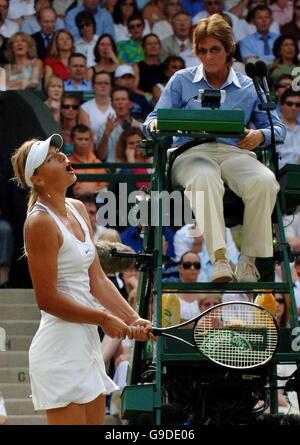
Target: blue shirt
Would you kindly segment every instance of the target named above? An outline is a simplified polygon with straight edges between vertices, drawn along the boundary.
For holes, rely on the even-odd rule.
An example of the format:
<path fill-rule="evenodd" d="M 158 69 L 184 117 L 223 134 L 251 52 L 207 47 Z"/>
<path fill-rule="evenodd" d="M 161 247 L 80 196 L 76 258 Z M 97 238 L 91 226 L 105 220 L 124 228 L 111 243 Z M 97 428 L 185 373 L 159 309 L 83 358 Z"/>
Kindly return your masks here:
<path fill-rule="evenodd" d="M 255 32 L 249 35 L 243 39 L 239 42 L 240 53 L 242 58 L 254 57 L 258 57 L 267 63 L 272 63 L 275 59 L 273 52 L 273 48 L 275 40 L 279 37 L 279 34 L 271 32 L 269 32 L 267 36 L 268 38 L 268 42 L 270 50 L 270 54 L 264 54 L 264 44 L 263 37 L 259 32 Z"/>
<path fill-rule="evenodd" d="M 198 89 L 213 89 L 206 78 L 202 63 L 201 65 L 177 71 L 168 82 L 155 108 L 148 116 L 143 127 L 145 134 L 151 138 L 147 128 L 150 121 L 157 118 L 157 108 L 164 108 L 202 109 L 202 105 L 194 97 L 198 97 Z M 271 138 L 271 132 L 266 112 L 258 109 L 259 102 L 252 79 L 230 68 L 227 79 L 220 89 L 225 90 L 226 94 L 225 101 L 220 105 L 220 110 L 240 109 L 245 111 L 245 127 L 249 128 L 250 124 L 263 132 L 265 139 L 264 145 L 270 144 Z M 275 135 L 276 141 L 283 141 L 286 133 L 285 126 L 280 122 L 277 112 L 272 112 L 272 118 L 274 125 Z M 185 137 L 176 137 L 173 142 L 173 148 L 191 140 L 191 138 Z M 239 142 L 237 138 L 218 138 L 218 142 L 220 142 L 231 145 L 235 145 Z"/>
<path fill-rule="evenodd" d="M 108 33 L 114 38 L 114 23 L 111 14 L 105 9 L 99 7 L 99 5 L 94 13 L 94 17 L 96 24 L 96 29 L 95 33 L 100 36 L 100 35 Z M 66 27 L 72 34 L 75 40 L 80 37 L 79 31 L 75 23 L 75 18 L 78 13 L 86 10 L 85 6 L 81 4 L 76 7 L 71 9 L 67 14 L 65 18 L 65 23 Z"/>
<path fill-rule="evenodd" d="M 182 7 L 184 11 L 192 17 L 198 13 L 199 12 L 204 10 L 204 1 L 200 0 L 181 0 Z"/>
<path fill-rule="evenodd" d="M 89 92 L 93 90 L 92 85 L 90 81 L 82 80 L 79 84 L 75 84 L 70 80 L 72 79 L 66 79 L 68 80 L 64 81 L 64 91 L 68 92 L 77 91 L 87 91 Z"/>

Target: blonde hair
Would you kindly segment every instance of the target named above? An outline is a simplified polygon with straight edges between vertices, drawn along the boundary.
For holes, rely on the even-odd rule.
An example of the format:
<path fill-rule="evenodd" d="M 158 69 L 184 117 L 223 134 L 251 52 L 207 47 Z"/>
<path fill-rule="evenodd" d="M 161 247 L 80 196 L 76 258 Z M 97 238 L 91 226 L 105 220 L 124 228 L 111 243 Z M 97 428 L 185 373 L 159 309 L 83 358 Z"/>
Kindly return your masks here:
<path fill-rule="evenodd" d="M 28 47 L 27 56 L 28 58 L 32 60 L 36 58 L 37 57 L 36 44 L 34 40 L 29 34 L 22 32 L 17 32 L 9 39 L 6 52 L 6 56 L 10 63 L 14 63 L 15 61 L 15 55 L 13 51 L 13 46 L 17 37 L 22 37 L 26 42 Z"/>
<path fill-rule="evenodd" d="M 61 29 L 55 33 L 52 44 L 50 55 L 51 57 L 58 58 L 60 57 L 60 52 L 58 46 L 58 39 L 61 34 L 65 34 L 69 36 L 72 42 L 72 47 L 70 51 L 70 55 L 71 54 L 75 51 L 74 40 L 73 35 L 66 29 Z"/>
<path fill-rule="evenodd" d="M 196 56 L 198 52 L 198 44 L 202 41 L 208 37 L 213 37 L 219 40 L 223 45 L 226 53 L 228 54 L 227 59 L 227 63 L 232 64 L 234 60 L 233 56 L 235 49 L 235 43 L 232 32 L 232 29 L 228 22 L 222 15 L 218 14 L 214 14 L 204 19 L 200 20 L 195 29 L 193 35 L 193 52 Z"/>
<path fill-rule="evenodd" d="M 108 228 L 110 229 L 106 229 L 99 237 L 98 240 L 104 241 L 117 242 L 121 242 L 121 239 L 118 231 L 114 229 Z"/>
<path fill-rule="evenodd" d="M 45 84 L 45 88 L 44 88 L 48 93 L 48 88 L 52 85 L 50 84 L 58 83 L 62 86 L 62 90 L 64 88 L 64 84 L 62 78 L 59 77 L 55 75 L 51 75 L 46 81 Z"/>
<path fill-rule="evenodd" d="M 25 142 L 15 151 L 11 159 L 12 164 L 15 178 L 19 185 L 24 188 L 28 187 L 25 178 L 25 167 L 27 158 L 32 145 L 39 140 L 35 138 Z M 30 191 L 30 194 L 27 207 L 27 211 L 30 211 L 37 199 L 38 192 L 32 187 Z"/>

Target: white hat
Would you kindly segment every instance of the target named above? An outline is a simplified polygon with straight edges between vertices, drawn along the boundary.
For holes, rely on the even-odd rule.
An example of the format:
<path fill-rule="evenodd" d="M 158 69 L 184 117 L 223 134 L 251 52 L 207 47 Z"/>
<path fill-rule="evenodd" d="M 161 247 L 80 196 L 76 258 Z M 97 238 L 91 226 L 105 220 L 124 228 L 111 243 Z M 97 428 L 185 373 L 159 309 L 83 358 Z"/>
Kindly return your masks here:
<path fill-rule="evenodd" d="M 47 156 L 49 150 L 50 144 L 58 148 L 61 148 L 63 144 L 63 140 L 60 134 L 54 134 L 44 141 L 41 140 L 36 142 L 32 145 L 28 154 L 25 166 L 25 180 L 28 186 L 32 187 L 33 185 L 30 178 L 33 176 L 35 169 L 39 167 L 45 160 Z"/>
<path fill-rule="evenodd" d="M 134 70 L 133 69 L 131 65 L 123 64 L 124 65 L 119 65 L 116 70 L 114 76 L 115 78 L 125 76 L 123 75 L 129 74 L 133 76 L 135 76 Z"/>

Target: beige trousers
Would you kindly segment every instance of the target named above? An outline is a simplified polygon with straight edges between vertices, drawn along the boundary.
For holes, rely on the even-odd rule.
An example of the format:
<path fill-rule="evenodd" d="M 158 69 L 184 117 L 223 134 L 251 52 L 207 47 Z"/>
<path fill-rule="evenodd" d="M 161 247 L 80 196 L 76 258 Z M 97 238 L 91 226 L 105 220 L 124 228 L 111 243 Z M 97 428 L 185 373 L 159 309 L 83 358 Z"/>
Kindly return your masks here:
<path fill-rule="evenodd" d="M 172 178 L 173 184 L 183 186 L 188 197 L 197 220 L 196 210 L 197 206 L 204 205 L 204 225 L 198 220 L 199 227 L 203 226 L 203 234 L 210 258 L 214 259 L 213 253 L 220 248 L 226 248 L 225 235 L 225 225 L 223 211 L 224 181 L 231 190 L 241 197 L 245 205 L 241 245 L 241 254 L 256 257 L 273 257 L 272 228 L 271 217 L 279 187 L 273 172 L 257 160 L 255 153 L 251 151 L 240 149 L 236 147 L 216 142 L 195 146 L 176 158 L 172 170 Z M 197 195 L 196 191 L 205 192 Z"/>

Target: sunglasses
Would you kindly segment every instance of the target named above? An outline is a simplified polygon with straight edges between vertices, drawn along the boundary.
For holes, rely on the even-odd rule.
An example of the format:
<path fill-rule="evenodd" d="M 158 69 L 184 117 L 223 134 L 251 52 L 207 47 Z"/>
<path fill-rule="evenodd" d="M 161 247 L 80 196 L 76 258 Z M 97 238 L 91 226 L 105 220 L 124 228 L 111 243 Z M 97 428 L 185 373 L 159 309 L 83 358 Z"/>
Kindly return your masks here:
<path fill-rule="evenodd" d="M 296 102 L 286 101 L 285 104 L 290 107 L 294 106 L 298 108 L 300 108 L 300 102 Z"/>
<path fill-rule="evenodd" d="M 87 27 L 93 24 L 91 23 L 93 22 L 85 22 L 87 23 L 83 23 L 77 26 L 81 29 L 85 27 Z"/>
<path fill-rule="evenodd" d="M 67 109 L 72 109 L 77 110 L 79 109 L 79 105 L 63 104 L 62 103 L 62 108 Z"/>
<path fill-rule="evenodd" d="M 276 303 L 283 304 L 285 303 L 285 299 L 283 298 L 278 298 L 277 300 L 276 298 Z"/>
<path fill-rule="evenodd" d="M 140 28 L 144 27 L 143 26 L 143 24 L 141 23 L 137 23 L 139 24 L 132 24 L 128 26 L 129 29 Z"/>
<path fill-rule="evenodd" d="M 183 264 L 182 265 L 185 270 L 190 269 L 191 269 L 192 265 L 196 270 L 200 270 L 200 266 L 201 268 L 200 262 L 195 262 L 185 261 L 181 263 Z"/>

